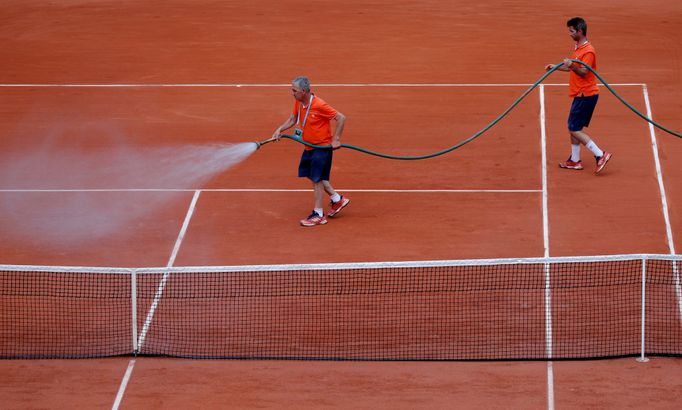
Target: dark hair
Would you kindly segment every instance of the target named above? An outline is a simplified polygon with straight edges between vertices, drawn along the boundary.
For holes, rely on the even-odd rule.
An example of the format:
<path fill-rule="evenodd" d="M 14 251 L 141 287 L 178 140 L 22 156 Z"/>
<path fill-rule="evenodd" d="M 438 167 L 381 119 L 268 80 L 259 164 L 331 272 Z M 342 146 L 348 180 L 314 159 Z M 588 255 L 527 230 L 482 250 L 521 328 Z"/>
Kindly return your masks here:
<path fill-rule="evenodd" d="M 575 17 L 570 19 L 567 21 L 567 27 L 571 27 L 575 29 L 577 31 L 582 31 L 583 35 L 587 36 L 587 24 L 585 20 L 583 18 L 579 17 Z"/>

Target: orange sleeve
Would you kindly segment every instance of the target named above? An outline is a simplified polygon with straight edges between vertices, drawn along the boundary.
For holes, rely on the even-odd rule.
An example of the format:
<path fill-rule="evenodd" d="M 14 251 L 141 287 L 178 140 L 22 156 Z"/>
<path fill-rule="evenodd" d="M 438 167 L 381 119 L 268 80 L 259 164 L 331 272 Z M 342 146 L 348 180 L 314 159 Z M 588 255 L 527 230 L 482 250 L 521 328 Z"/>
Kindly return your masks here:
<path fill-rule="evenodd" d="M 335 109 L 325 102 L 322 102 L 317 108 L 319 115 L 330 120 L 336 117 L 337 113 Z"/>
<path fill-rule="evenodd" d="M 579 59 L 589 65 L 590 67 L 594 68 L 595 66 L 595 56 L 594 52 L 587 52 Z"/>
<path fill-rule="evenodd" d="M 293 115 L 297 115 L 298 113 L 298 103 L 299 105 L 298 101 L 295 101 L 293 106 L 292 113 Z"/>

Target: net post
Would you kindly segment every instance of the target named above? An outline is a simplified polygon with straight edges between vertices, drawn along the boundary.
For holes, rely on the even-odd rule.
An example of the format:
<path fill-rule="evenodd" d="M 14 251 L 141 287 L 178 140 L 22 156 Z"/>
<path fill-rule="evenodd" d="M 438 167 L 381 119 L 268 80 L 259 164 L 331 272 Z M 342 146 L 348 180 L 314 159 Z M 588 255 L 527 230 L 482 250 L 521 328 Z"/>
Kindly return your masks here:
<path fill-rule="evenodd" d="M 132 338 L 133 354 L 136 355 L 138 354 L 138 346 L 137 315 L 137 269 L 131 269 L 131 299 L 132 333 Z"/>
<path fill-rule="evenodd" d="M 645 355 L 645 328 L 646 306 L 646 273 L 647 267 L 646 265 L 647 257 L 643 255 L 642 260 L 642 275 L 641 298 L 641 352 L 640 357 L 636 360 L 641 363 L 648 362 L 649 360 Z"/>

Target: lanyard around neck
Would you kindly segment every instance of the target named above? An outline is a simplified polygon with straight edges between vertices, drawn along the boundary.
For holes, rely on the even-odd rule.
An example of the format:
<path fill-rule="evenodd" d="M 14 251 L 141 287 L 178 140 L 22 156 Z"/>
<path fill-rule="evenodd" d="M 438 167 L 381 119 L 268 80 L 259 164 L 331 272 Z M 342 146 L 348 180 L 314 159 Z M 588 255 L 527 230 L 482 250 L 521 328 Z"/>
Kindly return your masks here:
<path fill-rule="evenodd" d="M 301 128 L 304 128 L 307 121 L 308 115 L 309 115 L 312 104 L 314 98 L 314 94 L 311 94 L 309 103 L 306 112 Z M 300 117 L 301 105 L 303 104 L 299 104 L 299 107 L 297 117 L 297 124 L 301 123 L 300 122 Z"/>

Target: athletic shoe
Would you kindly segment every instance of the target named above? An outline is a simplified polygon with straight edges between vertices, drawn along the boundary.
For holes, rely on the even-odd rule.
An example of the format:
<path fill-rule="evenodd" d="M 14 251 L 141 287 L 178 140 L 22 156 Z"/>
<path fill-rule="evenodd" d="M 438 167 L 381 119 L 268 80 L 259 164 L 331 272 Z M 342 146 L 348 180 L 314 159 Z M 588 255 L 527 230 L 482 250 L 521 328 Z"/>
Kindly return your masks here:
<path fill-rule="evenodd" d="M 328 222 L 325 216 L 319 216 L 314 210 L 309 217 L 300 221 L 300 225 L 308 227 L 318 225 L 323 225 L 327 223 Z"/>
<path fill-rule="evenodd" d="M 330 202 L 330 206 L 331 208 L 328 214 L 329 217 L 333 217 L 337 214 L 345 207 L 349 204 L 350 200 L 349 199 L 344 197 L 345 196 L 341 196 L 340 200 L 336 202 Z"/>
<path fill-rule="evenodd" d="M 595 157 L 597 162 L 597 167 L 595 171 L 595 174 L 599 174 L 605 167 L 607 163 L 610 159 L 612 155 L 611 153 L 606 152 L 605 151 L 601 157 Z"/>
<path fill-rule="evenodd" d="M 569 158 L 564 162 L 559 163 L 559 167 L 565 169 L 582 170 L 583 168 L 582 161 L 580 160 L 574 162 Z"/>

